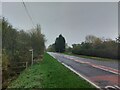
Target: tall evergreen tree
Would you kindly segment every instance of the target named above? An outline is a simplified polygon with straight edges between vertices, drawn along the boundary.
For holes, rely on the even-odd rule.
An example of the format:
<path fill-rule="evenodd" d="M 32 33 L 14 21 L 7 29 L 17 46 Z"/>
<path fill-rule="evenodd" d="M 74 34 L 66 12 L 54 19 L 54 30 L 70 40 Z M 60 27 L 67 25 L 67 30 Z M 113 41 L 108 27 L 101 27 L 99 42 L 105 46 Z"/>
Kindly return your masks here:
<path fill-rule="evenodd" d="M 64 52 L 65 50 L 65 39 L 60 33 L 59 37 L 56 38 L 55 45 L 55 51 L 58 52 Z"/>

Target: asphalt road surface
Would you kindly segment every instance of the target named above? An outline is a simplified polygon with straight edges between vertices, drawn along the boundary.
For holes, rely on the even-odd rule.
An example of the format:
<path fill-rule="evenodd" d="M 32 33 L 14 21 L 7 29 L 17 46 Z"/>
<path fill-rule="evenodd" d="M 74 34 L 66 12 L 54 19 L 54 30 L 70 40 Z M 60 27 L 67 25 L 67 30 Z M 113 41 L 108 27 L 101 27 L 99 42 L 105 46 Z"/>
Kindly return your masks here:
<path fill-rule="evenodd" d="M 119 68 L 118 70 L 119 63 L 116 61 L 102 61 L 90 59 L 82 58 L 74 56 L 66 55 L 58 53 L 48 52 L 49 54 L 58 60 L 58 61 L 66 66 L 67 66 L 73 69 L 73 70 L 81 75 L 87 80 L 91 82 L 96 86 L 102 89 L 106 89 L 105 88 L 108 90 L 120 90 L 120 84 L 118 83 L 120 83 L 119 79 L 120 81 L 120 77 Z"/>

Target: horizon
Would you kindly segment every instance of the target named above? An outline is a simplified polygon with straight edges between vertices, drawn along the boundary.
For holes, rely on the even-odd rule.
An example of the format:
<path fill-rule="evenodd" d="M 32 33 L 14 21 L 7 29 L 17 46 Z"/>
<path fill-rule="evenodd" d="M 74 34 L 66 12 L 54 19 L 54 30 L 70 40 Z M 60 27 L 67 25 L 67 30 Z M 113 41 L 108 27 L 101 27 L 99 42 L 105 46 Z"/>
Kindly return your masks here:
<path fill-rule="evenodd" d="M 76 44 L 85 41 L 85 37 L 88 35 L 93 35 L 102 38 L 102 37 L 107 38 L 109 38 L 113 40 L 118 37 L 118 21 L 117 23 L 118 17 L 118 3 L 116 2 L 100 2 L 102 3 L 94 2 L 81 2 L 77 3 L 73 2 L 38 2 L 25 2 L 28 8 L 29 13 L 30 13 L 35 24 L 40 24 L 41 26 L 41 31 L 45 36 L 47 40 L 46 44 L 46 48 L 47 47 L 55 42 L 56 37 L 58 37 L 60 33 L 61 34 L 65 37 L 66 41 L 66 43 L 70 46 L 75 43 Z M 23 7 L 21 2 L 3 2 L 3 9 L 2 7 L 3 12 L 3 16 L 6 17 L 11 25 L 19 30 L 23 30 L 22 29 L 26 31 L 32 29 L 32 24 L 27 16 L 27 15 Z"/>

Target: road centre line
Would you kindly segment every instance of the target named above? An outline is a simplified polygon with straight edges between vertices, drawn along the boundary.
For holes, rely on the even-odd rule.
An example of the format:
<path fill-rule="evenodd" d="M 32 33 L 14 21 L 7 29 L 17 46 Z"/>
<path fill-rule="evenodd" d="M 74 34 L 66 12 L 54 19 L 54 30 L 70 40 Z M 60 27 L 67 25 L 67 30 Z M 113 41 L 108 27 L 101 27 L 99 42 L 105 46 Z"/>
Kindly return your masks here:
<path fill-rule="evenodd" d="M 96 68 L 106 71 L 119 75 L 120 75 L 119 71 L 115 69 L 108 67 L 100 65 L 92 64 L 92 63 L 79 60 L 73 59 L 75 58 L 67 57 L 64 55 L 65 58 L 73 60 L 80 63 L 87 64 L 95 68 Z"/>

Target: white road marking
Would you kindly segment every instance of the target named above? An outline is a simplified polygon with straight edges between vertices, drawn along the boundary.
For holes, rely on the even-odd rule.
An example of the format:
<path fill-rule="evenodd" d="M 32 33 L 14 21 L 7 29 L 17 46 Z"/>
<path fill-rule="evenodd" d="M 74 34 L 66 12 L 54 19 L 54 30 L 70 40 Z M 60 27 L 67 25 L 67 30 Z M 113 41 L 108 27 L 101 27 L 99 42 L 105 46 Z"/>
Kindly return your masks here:
<path fill-rule="evenodd" d="M 106 71 L 116 74 L 120 75 L 120 73 L 116 72 L 113 71 L 108 69 L 102 68 L 103 66 L 102 67 L 94 65 L 92 65 L 93 67 L 101 69 L 105 71 Z"/>
<path fill-rule="evenodd" d="M 120 75 L 119 71 L 115 69 L 109 67 L 103 66 L 102 65 L 96 65 L 89 62 L 81 61 L 81 60 L 76 60 L 77 59 L 71 58 L 71 57 L 66 57 L 64 56 L 64 57 L 75 61 L 80 63 L 85 63 L 85 64 L 91 65 L 93 67 L 96 68 L 116 74 Z M 110 69 L 112 69 L 111 71 Z M 113 70 L 115 70 L 113 71 Z M 116 72 L 115 72 L 116 71 Z"/>
<path fill-rule="evenodd" d="M 57 60 L 59 61 L 57 62 L 59 62 L 69 69 L 76 74 L 91 84 L 97 88 L 99 89 L 101 88 L 94 83 L 79 73 L 69 66 L 65 64 L 59 60 L 54 57 L 54 56 L 49 53 L 48 54 L 50 55 Z"/>
<path fill-rule="evenodd" d="M 79 73 L 69 66 L 63 63 L 62 64 L 69 69 L 82 78 L 97 88 L 100 89 L 100 87 L 96 85 L 96 84 L 92 82 L 88 79 Z"/>
<path fill-rule="evenodd" d="M 115 90 L 117 89 L 113 86 L 106 86 L 105 88 L 108 90 Z"/>
<path fill-rule="evenodd" d="M 120 87 L 116 85 L 113 86 L 120 90 Z"/>
<path fill-rule="evenodd" d="M 59 56 L 63 56 L 64 58 L 70 59 L 80 63 L 83 63 L 84 64 L 85 63 L 85 64 L 88 64 L 91 65 L 92 67 L 98 68 L 108 72 L 107 71 L 112 73 L 120 75 L 120 73 L 119 72 L 117 73 L 117 72 L 112 71 L 112 70 L 118 71 L 116 69 L 113 69 L 114 68 L 106 67 L 106 66 L 102 66 L 102 65 L 96 65 L 89 62 L 85 62 L 80 60 L 76 60 L 77 59 L 71 58 L 71 57 L 67 57 L 65 55 L 59 55 Z M 91 84 L 92 85 L 99 89 L 102 90 L 100 87 L 91 81 L 89 79 L 79 73 L 71 67 L 60 61 L 60 60 L 56 59 L 56 57 L 54 56 L 56 53 L 53 53 L 53 54 L 50 53 L 47 53 L 50 54 L 52 57 L 55 58 L 55 59 L 62 64 L 67 68 L 70 69 L 73 72 Z M 107 90 L 115 89 L 115 90 L 117 89 L 120 90 L 120 87 L 118 87 L 117 85 L 114 85 L 114 86 L 105 86 L 105 87 Z M 112 69 L 112 70 L 109 69 Z M 54 55 L 53 54 L 54 54 Z M 57 55 L 58 55 L 58 54 Z"/>

